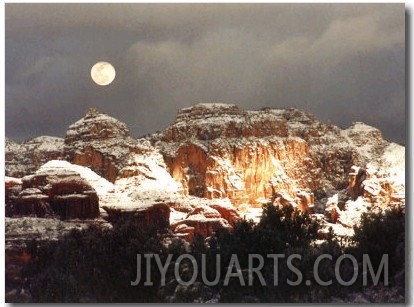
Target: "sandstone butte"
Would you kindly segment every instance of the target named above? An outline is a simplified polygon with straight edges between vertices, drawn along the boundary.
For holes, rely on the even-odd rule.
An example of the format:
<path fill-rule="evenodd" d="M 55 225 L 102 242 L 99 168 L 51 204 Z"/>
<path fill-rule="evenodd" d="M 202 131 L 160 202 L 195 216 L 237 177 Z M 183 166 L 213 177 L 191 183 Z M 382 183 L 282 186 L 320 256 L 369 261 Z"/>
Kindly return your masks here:
<path fill-rule="evenodd" d="M 6 139 L 6 215 L 11 218 L 25 216 L 59 218 L 64 220 L 77 219 L 105 219 L 110 221 L 125 216 L 133 216 L 138 224 L 155 223 L 161 227 L 170 228 L 180 236 L 190 239 L 197 231 L 207 236 L 221 227 L 230 227 L 241 217 L 259 219 L 261 204 L 271 201 L 280 205 L 290 204 L 319 218 L 323 225 L 322 236 L 330 225 L 339 236 L 352 235 L 352 226 L 357 223 L 362 212 L 393 206 L 405 206 L 405 147 L 383 140 L 380 130 L 358 122 L 345 129 L 318 120 L 312 115 L 296 109 L 264 109 L 257 111 L 245 111 L 234 104 L 197 104 L 197 105 L 180 110 L 174 122 L 163 131 L 138 139 L 133 138 L 125 123 L 90 108 L 84 117 L 68 127 L 65 138 L 43 136 L 21 143 Z"/>

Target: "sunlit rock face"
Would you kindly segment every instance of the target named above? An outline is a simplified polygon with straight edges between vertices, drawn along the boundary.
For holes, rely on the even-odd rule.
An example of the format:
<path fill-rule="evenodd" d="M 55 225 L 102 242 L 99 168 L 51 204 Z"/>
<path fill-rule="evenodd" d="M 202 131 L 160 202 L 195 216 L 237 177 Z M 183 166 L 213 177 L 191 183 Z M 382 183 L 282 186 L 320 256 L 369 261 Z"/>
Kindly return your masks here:
<path fill-rule="evenodd" d="M 280 203 L 290 203 L 304 210 L 313 206 L 315 198 L 314 194 L 319 195 L 320 191 L 344 189 L 348 186 L 348 174 L 352 164 L 364 164 L 380 156 L 387 143 L 382 139 L 380 131 L 358 122 L 346 130 L 342 130 L 331 124 L 324 124 L 309 114 L 295 109 L 265 109 L 258 111 L 245 111 L 234 105 L 228 104 L 199 104 L 181 110 L 176 119 L 165 131 L 151 136 L 152 144 L 161 151 L 172 177 L 183 185 L 186 194 L 212 199 L 221 198 L 229 198 L 235 206 L 246 203 L 256 207 L 278 193 L 280 197 L 275 198 Z"/>
<path fill-rule="evenodd" d="M 351 168 L 349 176 L 349 184 L 348 188 L 351 198 L 355 199 L 358 197 L 362 197 L 366 203 L 370 204 L 370 207 L 375 206 L 385 207 L 399 205 L 405 206 L 405 173 L 403 157 L 405 156 L 403 148 L 395 144 L 391 144 L 386 147 L 382 156 L 374 163 L 369 163 L 367 170 L 354 166 Z"/>
<path fill-rule="evenodd" d="M 74 124 L 70 125 L 66 133 L 64 151 L 66 160 L 75 164 L 89 167 L 98 174 L 110 181 L 114 182 L 125 160 L 130 152 L 134 151 L 135 141 L 130 136 L 130 132 L 125 124 L 105 114 L 100 113 L 96 110 L 91 108 L 87 111 L 85 116 Z"/>
<path fill-rule="evenodd" d="M 257 111 L 247 111 L 231 104 L 199 104 L 179 111 L 175 121 L 163 131 L 137 140 L 132 138 L 125 124 L 94 109 L 89 109 L 84 117 L 69 127 L 63 144 L 62 139 L 45 137 L 37 138 L 24 144 L 36 144 L 36 148 L 47 148 L 57 156 L 73 163 L 65 166 L 82 174 L 85 170 L 75 170 L 75 164 L 95 172 L 98 179 L 85 178 L 96 190 L 100 205 L 100 215 L 108 217 L 108 213 L 103 207 L 126 206 L 133 210 L 161 203 L 168 205 L 170 210 L 169 224 L 187 238 L 198 229 L 207 235 L 217 226 L 230 227 L 242 216 L 259 221 L 261 204 L 271 201 L 276 204 L 291 205 L 303 211 L 322 215 L 327 225 L 334 225 L 338 232 L 345 233 L 352 230 L 351 223 L 357 220 L 356 214 L 377 206 L 405 205 L 405 147 L 384 141 L 379 130 L 359 122 L 345 129 L 317 120 L 314 116 L 296 109 L 264 109 Z M 22 145 L 6 140 L 6 174 L 27 174 L 28 170 L 38 169 L 38 159 L 31 155 L 22 155 Z M 6 202 L 15 199 L 22 191 L 21 185 L 9 181 Z M 31 197 L 37 201 L 36 209 L 47 212 L 38 191 L 32 191 Z M 102 186 L 96 186 L 93 180 L 106 181 Z M 218 213 L 217 217 L 209 216 L 211 209 Z M 194 210 L 201 207 L 205 209 L 193 214 Z M 350 208 L 359 208 L 355 212 L 351 215 Z M 23 172 L 16 171 L 17 164 Z M 229 204 L 221 208 L 223 201 Z M 221 219 L 214 222 L 207 219 Z"/>
<path fill-rule="evenodd" d="M 69 127 L 65 139 L 50 137 L 39 137 L 19 144 L 6 138 L 5 170 L 7 175 L 5 179 L 6 225 L 6 276 L 18 276 L 17 269 L 30 258 L 25 243 L 34 239 L 44 241 L 58 238 L 72 229 L 98 223 L 107 227 L 128 217 L 143 227 L 156 227 L 161 231 L 173 231 L 175 236 L 191 241 L 197 232 L 206 238 L 221 228 L 231 229 L 238 220 L 244 218 L 259 222 L 262 213 L 261 204 L 269 201 L 281 205 L 291 205 L 318 218 L 320 224 L 319 239 L 328 238 L 331 228 L 337 236 L 345 238 L 353 235 L 353 227 L 360 222 L 361 214 L 365 212 L 377 212 L 391 206 L 405 206 L 405 147 L 383 140 L 379 130 L 362 123 L 354 123 L 351 127 L 344 129 L 319 121 L 311 115 L 295 109 L 265 109 L 258 111 L 246 111 L 231 104 L 200 104 L 180 111 L 175 121 L 163 131 L 138 140 L 132 138 L 125 124 L 94 109 L 89 109 L 84 117 Z"/>
<path fill-rule="evenodd" d="M 310 155 L 308 143 L 294 134 L 290 135 L 286 119 L 274 110 L 266 110 L 257 112 L 249 111 L 244 111 L 234 105 L 220 104 L 200 104 L 191 108 L 187 108 L 180 111 L 175 122 L 162 133 L 152 136 L 152 142 L 162 153 L 170 172 L 174 179 L 182 184 L 187 194 L 211 199 L 220 198 L 228 198 L 236 205 L 246 203 L 253 205 L 258 205 L 271 198 L 275 191 L 285 190 L 295 199 L 298 188 L 311 192 L 318 184 L 321 176 L 315 176 L 307 170 L 315 168 Z M 296 178 L 294 183 L 290 178 Z"/>
<path fill-rule="evenodd" d="M 281 141 L 274 138 L 269 140 L 256 139 L 241 141 L 237 139 L 228 140 L 224 139 L 218 139 L 210 143 L 208 147 L 203 144 L 189 142 L 179 146 L 174 157 L 165 156 L 165 159 L 173 178 L 182 184 L 186 192 L 190 195 L 212 199 L 219 198 L 230 198 L 234 204 L 248 203 L 253 204 L 258 204 L 270 199 L 275 191 L 285 190 L 294 197 L 298 186 L 304 189 L 313 190 L 316 186 L 318 179 L 312 180 L 307 169 L 311 168 L 309 153 L 306 142 L 297 138 L 287 138 Z M 296 182 L 291 181 L 291 177 L 298 178 Z"/>

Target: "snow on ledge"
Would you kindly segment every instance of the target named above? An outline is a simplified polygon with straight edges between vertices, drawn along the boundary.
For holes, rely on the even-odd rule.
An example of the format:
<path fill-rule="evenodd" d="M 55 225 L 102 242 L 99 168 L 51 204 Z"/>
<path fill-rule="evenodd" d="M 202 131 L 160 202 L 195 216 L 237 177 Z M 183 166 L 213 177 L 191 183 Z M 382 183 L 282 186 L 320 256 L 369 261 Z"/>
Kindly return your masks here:
<path fill-rule="evenodd" d="M 114 185 L 108 181 L 91 170 L 90 168 L 70 163 L 70 162 L 62 160 L 51 160 L 41 166 L 38 172 L 40 171 L 42 172 L 50 170 L 64 170 L 73 171 L 77 173 L 84 179 L 89 182 L 96 191 L 99 196 L 107 194 L 109 192 L 114 190 Z"/>

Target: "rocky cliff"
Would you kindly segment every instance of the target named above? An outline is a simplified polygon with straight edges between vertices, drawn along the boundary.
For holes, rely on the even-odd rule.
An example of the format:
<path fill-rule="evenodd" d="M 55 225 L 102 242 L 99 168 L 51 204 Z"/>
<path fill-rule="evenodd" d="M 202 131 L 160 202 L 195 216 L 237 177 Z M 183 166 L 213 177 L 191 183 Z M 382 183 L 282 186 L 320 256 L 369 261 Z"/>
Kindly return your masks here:
<path fill-rule="evenodd" d="M 31 174 L 39 168 L 42 163 L 54 159 L 64 159 L 71 163 L 68 167 L 74 171 L 74 165 L 83 166 L 95 172 L 95 176 L 107 181 L 106 186 L 111 185 L 104 193 L 98 193 L 101 216 L 115 216 L 116 207 L 128 208 L 127 212 L 161 203 L 167 203 L 171 209 L 170 224 L 174 227 L 190 229 L 195 219 L 202 223 L 200 216 L 213 210 L 217 216 L 204 218 L 223 218 L 216 225 L 231 225 L 238 216 L 257 218 L 261 204 L 270 200 L 281 205 L 290 204 L 304 211 L 326 214 L 329 221 L 338 222 L 345 219 L 344 211 L 346 203 L 362 197 L 367 204 L 395 205 L 405 203 L 405 183 L 403 179 L 405 152 L 404 147 L 385 141 L 379 130 L 359 122 L 346 129 L 319 121 L 312 115 L 296 109 L 264 109 L 257 111 L 247 111 L 230 104 L 199 104 L 179 111 L 175 121 L 163 131 L 138 140 L 132 138 L 126 125 L 114 118 L 93 109 L 87 110 L 85 116 L 68 128 L 65 139 L 41 137 L 19 144 L 6 140 L 6 174 L 16 177 Z M 12 196 L 23 191 L 17 184 L 6 191 Z M 219 213 L 213 206 L 224 202 L 227 209 Z M 186 227 L 178 225 L 185 219 L 189 220 Z M 35 190 L 31 196 L 42 197 Z M 204 207 L 201 211 L 193 212 L 199 207 Z"/>
<path fill-rule="evenodd" d="M 313 116 L 295 109 L 266 109 L 258 111 L 245 111 L 234 105 L 224 104 L 199 104 L 193 107 L 181 110 L 176 119 L 166 130 L 150 137 L 152 143 L 163 155 L 170 173 L 174 179 L 182 184 L 186 194 L 208 198 L 228 198 L 236 205 L 245 204 L 258 205 L 268 200 L 276 193 L 282 193 L 296 205 L 303 206 L 303 193 L 309 194 L 306 198 L 309 202 L 315 195 L 318 199 L 325 191 L 344 189 L 348 186 L 347 176 L 352 165 L 365 165 L 369 162 L 380 158 L 388 143 L 383 140 L 379 130 L 357 122 L 347 129 L 343 130 L 331 124 L 326 124 L 318 120 Z"/>
<path fill-rule="evenodd" d="M 129 130 L 125 124 L 105 114 L 100 113 L 96 109 L 90 108 L 82 119 L 69 126 L 65 138 L 64 155 L 66 160 L 75 164 L 89 167 L 98 174 L 110 181 L 114 182 L 124 162 L 127 158 L 129 153 L 134 150 L 135 141 L 131 138 Z"/>
<path fill-rule="evenodd" d="M 25 176 L 19 181 L 10 177 L 6 178 L 6 216 L 25 216 L 52 217 L 55 215 L 62 219 L 72 219 L 76 218 L 85 219 L 92 219 L 99 216 L 99 202 L 97 194 L 89 182 L 80 176 L 77 172 L 59 167 L 54 167 L 53 163 L 48 162 L 44 165 L 32 175 Z"/>
<path fill-rule="evenodd" d="M 361 214 L 368 211 L 375 212 L 390 206 L 405 206 L 405 147 L 385 141 L 378 129 L 358 122 L 345 129 L 320 121 L 310 114 L 294 109 L 265 109 L 257 111 L 246 111 L 232 104 L 200 104 L 181 110 L 172 124 L 163 131 L 138 140 L 132 138 L 126 125 L 114 118 L 93 109 L 87 110 L 86 115 L 68 128 L 65 138 L 41 137 L 19 143 L 6 139 L 5 167 L 7 176 L 5 180 L 6 220 L 6 264 L 8 297 L 13 297 L 24 286 L 20 276 L 22 266 L 31 258 L 26 245 L 34 239 L 40 242 L 54 240 L 71 229 L 95 224 L 108 226 L 127 217 L 143 227 L 157 226 L 160 231 L 173 231 L 175 236 L 191 240 L 197 232 L 206 237 L 221 228 L 230 228 L 242 217 L 259 221 L 261 214 L 261 204 L 270 201 L 281 206 L 290 204 L 319 218 L 321 226 L 319 238 L 328 237 L 330 227 L 340 238 L 353 235 L 353 226 L 359 223 Z"/>
<path fill-rule="evenodd" d="M 46 136 L 41 136 L 30 140 L 18 143 L 6 138 L 5 143 L 5 170 L 6 176 L 15 177 L 22 177 L 30 174 L 34 172 L 43 164 L 50 160 L 59 159 L 63 159 L 63 155 L 64 139 L 56 137 Z"/>

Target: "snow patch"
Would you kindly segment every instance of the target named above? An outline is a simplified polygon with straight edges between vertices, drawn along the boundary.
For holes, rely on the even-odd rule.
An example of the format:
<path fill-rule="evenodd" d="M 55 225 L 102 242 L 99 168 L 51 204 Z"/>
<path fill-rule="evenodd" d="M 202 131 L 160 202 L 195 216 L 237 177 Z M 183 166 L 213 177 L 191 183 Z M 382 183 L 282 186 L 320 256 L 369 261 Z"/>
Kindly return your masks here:
<path fill-rule="evenodd" d="M 66 161 L 60 160 L 51 160 L 43 165 L 36 173 L 43 172 L 47 172 L 57 170 L 72 171 L 78 173 L 80 177 L 84 179 L 91 184 L 91 185 L 96 191 L 99 197 L 106 195 L 109 192 L 114 190 L 114 185 L 110 182 L 100 176 L 87 167 L 80 166 Z"/>
<path fill-rule="evenodd" d="M 394 143 L 390 143 L 386 148 L 382 156 L 383 165 L 384 165 L 392 177 L 395 184 L 400 184 L 405 186 L 405 147 Z"/>

